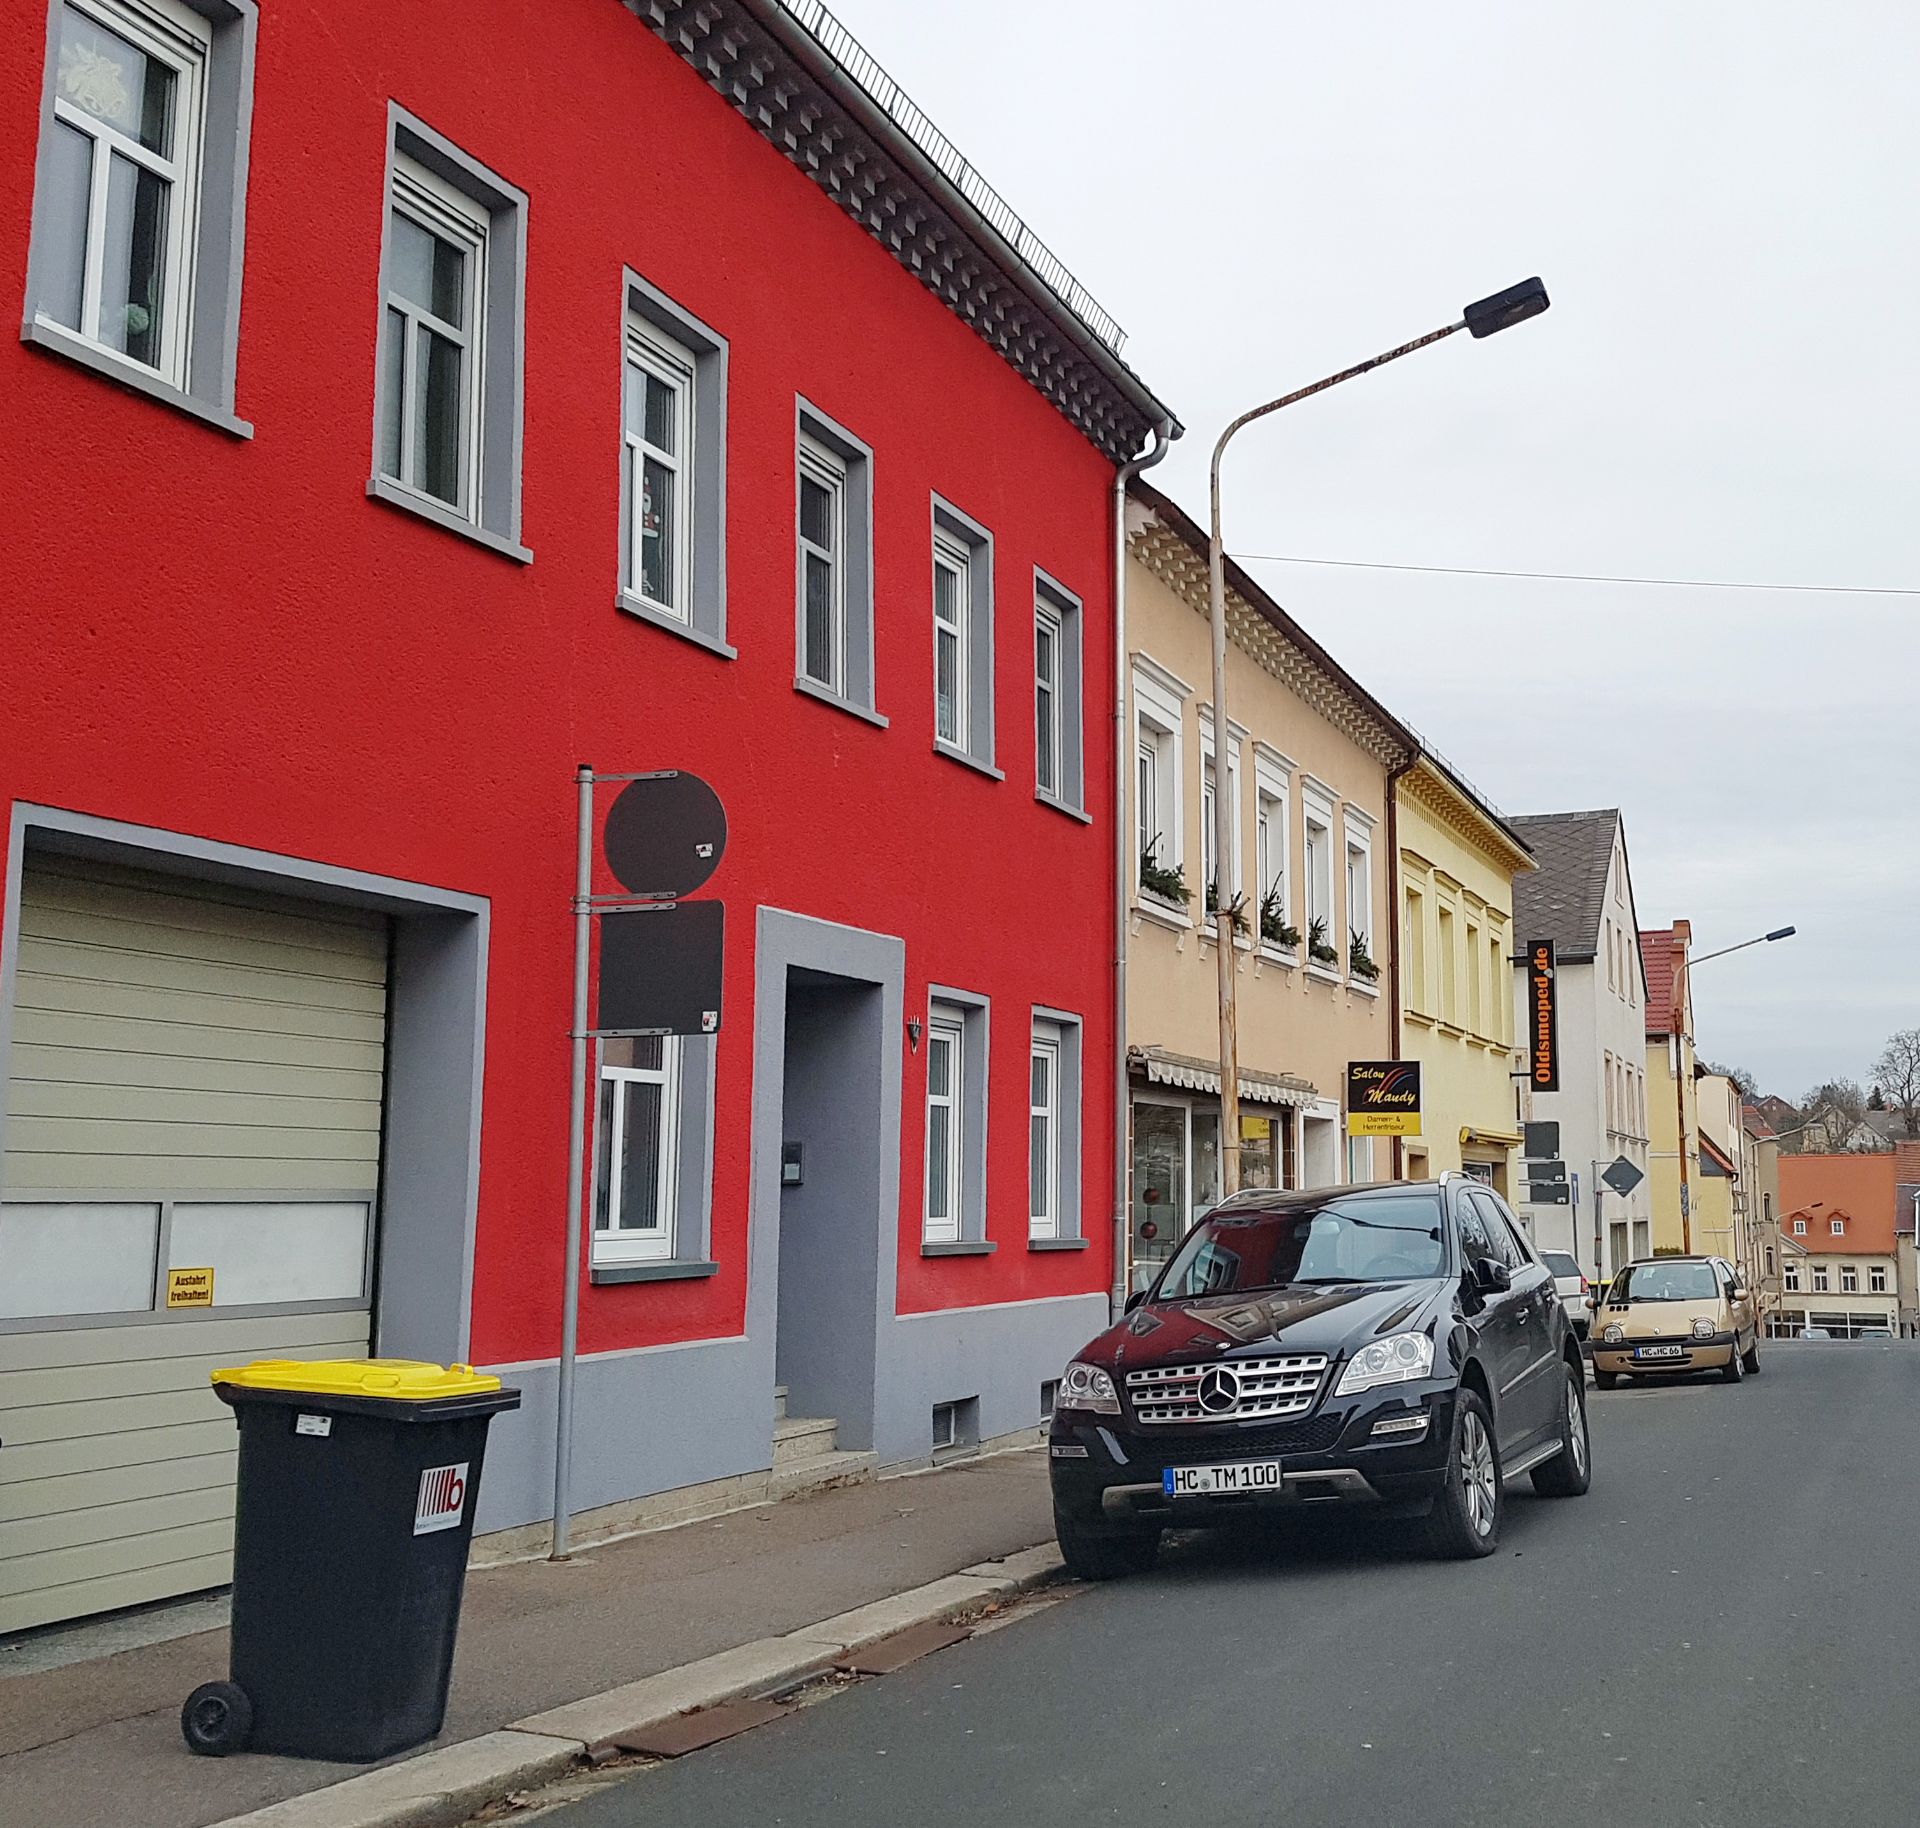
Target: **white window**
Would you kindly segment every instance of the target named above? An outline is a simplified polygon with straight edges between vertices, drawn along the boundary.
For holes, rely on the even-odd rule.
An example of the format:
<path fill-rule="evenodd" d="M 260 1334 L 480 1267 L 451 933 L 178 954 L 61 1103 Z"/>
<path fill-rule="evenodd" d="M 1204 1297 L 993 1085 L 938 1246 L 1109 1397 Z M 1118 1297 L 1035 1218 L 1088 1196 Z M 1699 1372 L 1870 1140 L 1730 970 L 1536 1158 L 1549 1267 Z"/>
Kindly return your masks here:
<path fill-rule="evenodd" d="M 839 455 L 815 439 L 802 436 L 799 445 L 799 536 L 801 584 L 801 675 L 838 696 L 843 693 L 846 674 L 846 468 Z"/>
<path fill-rule="evenodd" d="M 1365 846 L 1356 844 L 1349 838 L 1346 855 L 1347 920 L 1350 940 L 1358 940 L 1363 948 L 1370 950 L 1372 933 L 1370 852 Z"/>
<path fill-rule="evenodd" d="M 655 1036 L 612 1045 L 627 1056 L 623 1064 L 604 1058 L 601 1068 L 601 1197 L 595 1217 L 593 1260 L 597 1265 L 665 1260 L 674 1257 L 682 1042 L 675 1038 Z"/>
<path fill-rule="evenodd" d="M 1282 932 L 1290 929 L 1289 892 L 1289 800 L 1290 772 L 1276 756 L 1256 743 L 1255 762 L 1256 790 L 1256 883 L 1260 939 L 1266 944 L 1286 947 Z"/>
<path fill-rule="evenodd" d="M 1835 1236 L 1843 1236 L 1845 1231 L 1845 1221 L 1837 1218 L 1831 1221 L 1831 1234 Z"/>
<path fill-rule="evenodd" d="M 1801 1219 L 1794 1219 L 1793 1224 L 1793 1231 L 1795 1236 L 1804 1236 L 1807 1232 L 1807 1226 L 1805 1221 Z"/>
<path fill-rule="evenodd" d="M 1801 1287 L 1800 1272 L 1798 1263 L 1790 1261 L 1783 1266 L 1783 1287 L 1788 1292 L 1799 1292 Z"/>
<path fill-rule="evenodd" d="M 1856 1266 L 1849 1264 L 1841 1268 L 1841 1292 L 1858 1293 L 1858 1274 Z"/>
<path fill-rule="evenodd" d="M 1467 1008 L 1465 1025 L 1471 1033 L 1483 1033 L 1480 926 L 1470 918 L 1465 923 L 1467 985 Z"/>
<path fill-rule="evenodd" d="M 1616 929 L 1610 920 L 1605 923 L 1605 947 L 1607 958 L 1608 986 L 1610 990 L 1617 989 L 1618 946 Z"/>
<path fill-rule="evenodd" d="M 1426 968 L 1426 898 L 1421 891 L 1409 886 L 1405 891 L 1403 921 L 1403 950 L 1407 1006 L 1410 1010 L 1431 1013 Z"/>
<path fill-rule="evenodd" d="M 1063 640 L 1061 618 L 1044 599 L 1036 606 L 1036 786 L 1042 794 L 1059 795 L 1062 775 L 1063 706 L 1062 675 Z"/>
<path fill-rule="evenodd" d="M 1873 1265 L 1869 1271 L 1869 1291 L 1875 1293 L 1885 1293 L 1887 1289 L 1887 1271 L 1884 1265 Z"/>
<path fill-rule="evenodd" d="M 1814 1292 L 1829 1292 L 1829 1274 L 1826 1265 L 1817 1265 L 1813 1267 L 1812 1279 Z"/>
<path fill-rule="evenodd" d="M 1437 945 L 1439 972 L 1439 1016 L 1443 1022 L 1457 1024 L 1459 1017 L 1454 910 L 1446 905 L 1439 905 L 1437 912 Z"/>
<path fill-rule="evenodd" d="M 1374 1178 L 1373 1153 L 1373 1138 L 1356 1136 L 1348 1138 L 1348 1179 L 1350 1184 L 1365 1184 Z"/>
<path fill-rule="evenodd" d="M 1333 808 L 1331 798 L 1321 798 L 1309 789 L 1304 802 L 1304 850 L 1307 939 L 1311 956 L 1322 966 L 1334 966 L 1343 955 L 1336 923 L 1333 846 Z"/>
<path fill-rule="evenodd" d="M 1138 882 L 1144 893 L 1160 901 L 1184 905 L 1179 890 L 1185 889 L 1182 772 L 1184 690 L 1162 669 L 1136 665 L 1133 680 L 1135 712 L 1135 783 L 1138 842 Z"/>
<path fill-rule="evenodd" d="M 934 676 L 936 738 L 957 749 L 968 746 L 969 716 L 972 596 L 968 550 L 960 542 L 936 528 L 933 549 Z"/>
<path fill-rule="evenodd" d="M 1224 873 L 1215 863 L 1217 769 L 1215 747 L 1210 712 L 1203 707 L 1201 713 L 1202 777 L 1201 832 L 1201 878 L 1206 901 L 1208 918 L 1212 918 L 1214 896 L 1221 892 L 1230 908 L 1243 889 L 1239 747 L 1237 734 L 1228 753 L 1227 781 L 1230 846 Z M 1222 891 L 1220 881 L 1223 873 L 1226 880 Z"/>
<path fill-rule="evenodd" d="M 625 496 L 629 507 L 627 591 L 642 604 L 683 624 L 691 621 L 694 477 L 693 460 L 696 363 L 694 354 L 653 327 L 628 320 L 624 412 Z"/>
<path fill-rule="evenodd" d="M 487 214 L 441 178 L 412 159 L 396 155 L 392 176 L 382 388 L 381 471 L 410 488 L 440 501 L 464 519 L 476 518 L 484 362 L 483 333 L 489 226 Z"/>
<path fill-rule="evenodd" d="M 42 175 L 34 297 L 36 314 L 184 389 L 187 379 L 193 270 L 198 236 L 206 72 L 213 39 L 209 23 L 195 12 L 166 0 L 68 0 L 55 14 L 51 128 Z"/>
<path fill-rule="evenodd" d="M 1604 1057 L 1605 1107 L 1607 1130 L 1611 1133 L 1617 1131 L 1618 1125 L 1616 1098 L 1616 1074 L 1614 1058 L 1609 1051 Z"/>
<path fill-rule="evenodd" d="M 1061 1213 L 1060 1133 L 1061 1049 L 1058 1041 L 1036 1034 L 1032 1043 L 1030 1061 L 1030 1133 L 1029 1138 L 1030 1238 L 1053 1238 L 1060 1235 Z"/>
<path fill-rule="evenodd" d="M 929 1023 L 927 1049 L 927 1118 L 924 1238 L 928 1243 L 957 1242 L 961 1237 L 963 1160 L 964 1062 L 963 1056 L 964 1032 L 962 1021 L 935 1016 Z"/>

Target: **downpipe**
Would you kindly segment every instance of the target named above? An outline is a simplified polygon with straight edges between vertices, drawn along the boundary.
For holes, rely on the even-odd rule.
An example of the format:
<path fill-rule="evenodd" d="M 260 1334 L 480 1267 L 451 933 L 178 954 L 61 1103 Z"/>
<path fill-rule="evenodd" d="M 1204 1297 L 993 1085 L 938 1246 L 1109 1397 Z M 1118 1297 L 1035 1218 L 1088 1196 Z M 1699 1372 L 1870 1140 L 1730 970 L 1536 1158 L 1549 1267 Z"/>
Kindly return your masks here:
<path fill-rule="evenodd" d="M 1114 1032 L 1114 1178 L 1112 1318 L 1119 1319 L 1128 1297 L 1128 1265 L 1130 1233 L 1130 1094 L 1127 1061 L 1127 985 L 1129 884 L 1131 880 L 1129 794 L 1132 776 L 1131 750 L 1126 721 L 1129 674 L 1126 605 L 1126 511 L 1129 485 L 1140 473 L 1165 459 L 1175 435 L 1172 419 L 1164 418 L 1153 427 L 1153 448 L 1117 469 L 1113 497 L 1114 563 L 1113 575 L 1114 676 L 1114 912 L 1113 1028 Z"/>

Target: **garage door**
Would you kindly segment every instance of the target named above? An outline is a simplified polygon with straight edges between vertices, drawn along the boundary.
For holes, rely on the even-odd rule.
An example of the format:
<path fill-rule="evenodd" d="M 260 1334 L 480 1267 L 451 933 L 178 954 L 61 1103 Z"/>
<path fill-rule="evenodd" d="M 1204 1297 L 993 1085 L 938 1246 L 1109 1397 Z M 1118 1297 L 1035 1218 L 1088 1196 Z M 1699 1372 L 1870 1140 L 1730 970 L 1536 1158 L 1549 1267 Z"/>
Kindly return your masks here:
<path fill-rule="evenodd" d="M 30 859 L 23 876 L 0 1188 L 0 1632 L 218 1586 L 229 1578 L 235 1427 L 207 1384 L 211 1368 L 255 1357 L 364 1357 L 368 1347 L 386 1024 L 387 924 L 378 916 L 68 859 Z"/>

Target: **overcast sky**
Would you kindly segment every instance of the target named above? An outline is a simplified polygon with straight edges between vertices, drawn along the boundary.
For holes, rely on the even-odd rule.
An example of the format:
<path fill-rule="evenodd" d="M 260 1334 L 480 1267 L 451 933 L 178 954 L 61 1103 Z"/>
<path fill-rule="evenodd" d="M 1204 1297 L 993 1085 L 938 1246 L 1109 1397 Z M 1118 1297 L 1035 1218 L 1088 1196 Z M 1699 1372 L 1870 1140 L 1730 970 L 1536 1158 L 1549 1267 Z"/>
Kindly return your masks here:
<path fill-rule="evenodd" d="M 1551 313 L 1486 343 L 1456 338 L 1249 430 L 1226 461 L 1227 530 L 1232 550 L 1412 565 L 1920 588 L 1919 114 L 1920 10 L 1909 0 L 1614 0 L 1601 10 L 1502 0 L 1322 2 L 1251 0 L 832 0 L 836 12 L 1131 333 L 1126 356 L 1189 428 L 1154 480 L 1203 515 L 1210 444 L 1232 414 L 1443 324 L 1467 301 L 1538 272 L 1553 294 Z M 1642 924 L 1689 917 L 1701 952 L 1791 922 L 1799 937 L 1707 965 L 1695 985 L 1699 1047 L 1791 1097 L 1836 1073 L 1863 1079 L 1889 1031 L 1920 1023 L 1920 666 L 1910 637 L 1920 598 L 1626 587 L 1253 563 L 1255 574 L 1359 677 L 1510 813 L 1616 805 L 1624 810 Z"/>

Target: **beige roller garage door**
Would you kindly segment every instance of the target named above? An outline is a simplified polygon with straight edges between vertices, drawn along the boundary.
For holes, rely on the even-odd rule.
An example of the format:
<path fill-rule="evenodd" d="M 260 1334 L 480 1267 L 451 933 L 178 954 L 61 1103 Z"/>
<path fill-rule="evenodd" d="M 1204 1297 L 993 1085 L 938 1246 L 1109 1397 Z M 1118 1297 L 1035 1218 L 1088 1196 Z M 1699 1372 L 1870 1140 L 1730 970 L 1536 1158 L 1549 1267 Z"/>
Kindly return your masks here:
<path fill-rule="evenodd" d="M 212 1367 L 261 1356 L 358 1357 L 367 1352 L 386 1025 L 387 924 L 373 915 L 68 859 L 30 859 L 23 877 L 0 1194 L 0 1632 L 217 1586 L 229 1576 L 235 1429 L 206 1381 Z"/>

